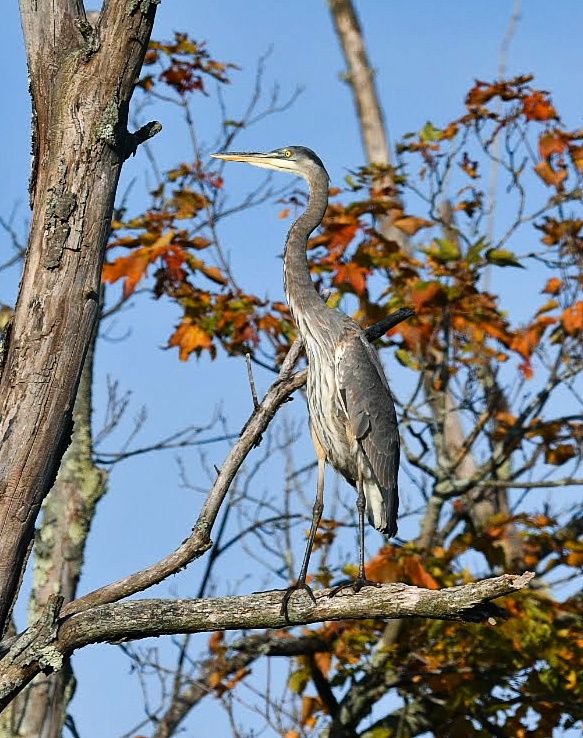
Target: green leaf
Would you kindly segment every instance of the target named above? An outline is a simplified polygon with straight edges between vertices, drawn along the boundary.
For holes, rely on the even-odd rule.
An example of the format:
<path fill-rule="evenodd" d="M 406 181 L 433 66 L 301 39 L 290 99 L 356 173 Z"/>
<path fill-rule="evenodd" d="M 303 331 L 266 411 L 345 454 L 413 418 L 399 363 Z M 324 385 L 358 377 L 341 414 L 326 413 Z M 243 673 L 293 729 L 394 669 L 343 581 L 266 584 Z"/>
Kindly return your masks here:
<path fill-rule="evenodd" d="M 425 252 L 433 258 L 441 262 L 445 262 L 459 259 L 461 254 L 458 244 L 454 241 L 447 239 L 443 239 L 435 238 L 433 244 L 428 249 L 424 249 Z"/>
<path fill-rule="evenodd" d="M 437 128 L 428 120 L 424 127 L 420 130 L 419 135 L 420 140 L 424 143 L 440 140 L 441 136 L 441 130 Z"/>
<path fill-rule="evenodd" d="M 393 731 L 391 729 L 384 727 L 378 726 L 368 731 L 363 734 L 363 738 L 389 738 L 393 735 Z"/>
<path fill-rule="evenodd" d="M 412 355 L 407 350 L 403 349 L 397 349 L 395 353 L 396 358 L 402 365 L 415 370 L 419 370 L 419 365 Z"/>
<path fill-rule="evenodd" d="M 291 674 L 288 680 L 288 688 L 293 692 L 299 695 L 302 694 L 310 680 L 310 675 L 307 669 L 302 668 Z"/>
<path fill-rule="evenodd" d="M 346 183 L 351 190 L 356 191 L 357 191 L 361 189 L 360 185 L 356 182 L 352 176 L 353 175 L 346 175 L 345 180 Z"/>
<path fill-rule="evenodd" d="M 486 248 L 487 242 L 485 238 L 481 237 L 478 241 L 471 245 L 467 252 L 466 257 L 467 261 L 471 264 L 479 261 L 482 251 Z"/>
<path fill-rule="evenodd" d="M 509 266 L 521 268 L 525 267 L 518 262 L 516 255 L 511 251 L 504 249 L 489 249 L 485 255 L 488 262 L 495 265 L 504 267 Z"/>

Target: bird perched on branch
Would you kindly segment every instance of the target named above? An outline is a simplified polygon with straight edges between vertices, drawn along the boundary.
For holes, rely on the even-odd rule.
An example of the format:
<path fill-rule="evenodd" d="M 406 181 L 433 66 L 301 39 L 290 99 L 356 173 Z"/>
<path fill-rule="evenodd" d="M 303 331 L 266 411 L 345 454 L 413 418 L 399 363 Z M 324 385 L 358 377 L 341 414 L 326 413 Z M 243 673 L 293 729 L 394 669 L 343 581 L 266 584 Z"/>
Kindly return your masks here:
<path fill-rule="evenodd" d="M 303 177 L 308 182 L 310 193 L 306 209 L 290 228 L 284 252 L 284 280 L 286 297 L 308 358 L 307 394 L 312 437 L 318 460 L 317 492 L 308 543 L 297 583 L 285 592 L 281 611 L 288 620 L 288 601 L 295 591 L 304 589 L 315 603 L 313 592 L 306 581 L 310 555 L 323 510 L 325 464 L 329 463 L 357 489 L 357 506 L 359 521 L 359 571 L 357 579 L 334 589 L 332 594 L 349 585 L 356 592 L 364 586 L 377 584 L 366 579 L 364 557 L 364 514 L 377 530 L 390 536 L 397 533 L 399 444 L 396 414 L 390 390 L 378 355 L 357 323 L 339 310 L 329 308 L 318 293 L 311 279 L 306 252 L 308 238 L 321 222 L 327 208 L 329 178 L 323 163 L 312 150 L 299 146 L 290 146 L 265 153 L 220 153 L 212 156 L 228 161 L 238 161 Z"/>

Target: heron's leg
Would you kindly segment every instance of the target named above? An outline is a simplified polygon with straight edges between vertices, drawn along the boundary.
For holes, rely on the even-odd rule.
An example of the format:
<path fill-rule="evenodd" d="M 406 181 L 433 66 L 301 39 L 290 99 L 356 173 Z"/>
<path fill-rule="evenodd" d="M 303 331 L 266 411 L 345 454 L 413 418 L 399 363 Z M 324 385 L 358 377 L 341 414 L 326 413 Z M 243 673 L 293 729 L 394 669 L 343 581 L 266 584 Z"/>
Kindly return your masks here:
<path fill-rule="evenodd" d="M 290 598 L 294 592 L 301 589 L 306 591 L 315 605 L 316 601 L 313 593 L 306 580 L 311 554 L 315 538 L 321 518 L 323 510 L 325 468 L 325 459 L 322 457 L 318 459 L 318 474 L 316 499 L 313 510 L 310 532 L 299 576 L 297 582 L 286 590 L 283 598 L 280 612 L 285 618 L 287 622 L 290 622 L 288 615 L 288 606 Z"/>
<path fill-rule="evenodd" d="M 305 583 L 314 541 L 323 511 L 324 491 L 325 463 L 324 459 L 318 459 L 318 475 L 316 500 L 313 509 L 312 519 L 310 532 L 298 581 Z"/>
<path fill-rule="evenodd" d="M 366 501 L 363 484 L 362 475 L 359 474 L 357 486 L 357 503 L 359 534 L 359 570 L 358 577 L 354 580 L 343 582 L 331 590 L 329 597 L 336 595 L 340 591 L 347 588 L 352 588 L 355 593 L 359 591 L 366 586 L 380 587 L 382 584 L 367 579 L 365 571 L 365 548 L 364 544 L 365 534 L 365 515 Z"/>
<path fill-rule="evenodd" d="M 366 581 L 365 570 L 365 512 L 366 502 L 362 480 L 361 478 L 358 485 L 357 498 L 358 523 L 359 529 L 359 569 L 358 580 L 362 580 Z"/>

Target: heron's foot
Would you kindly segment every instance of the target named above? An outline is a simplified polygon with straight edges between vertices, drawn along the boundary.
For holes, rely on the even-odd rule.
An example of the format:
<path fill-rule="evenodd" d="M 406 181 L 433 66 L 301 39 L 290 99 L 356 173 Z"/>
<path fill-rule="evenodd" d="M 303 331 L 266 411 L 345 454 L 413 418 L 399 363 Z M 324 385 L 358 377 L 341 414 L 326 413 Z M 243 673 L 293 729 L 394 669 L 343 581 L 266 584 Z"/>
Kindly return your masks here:
<path fill-rule="evenodd" d="M 303 580 L 297 580 L 299 581 L 287 588 L 283 597 L 280 610 L 280 614 L 283 615 L 287 623 L 291 624 L 289 617 L 288 610 L 289 602 L 293 594 L 297 591 L 302 590 L 306 592 L 314 604 L 316 605 L 316 599 L 310 586 Z"/>
<path fill-rule="evenodd" d="M 382 587 L 381 583 L 369 580 L 362 576 L 360 576 L 355 579 L 347 580 L 341 583 L 332 589 L 328 595 L 328 597 L 333 597 L 341 591 L 350 588 L 352 589 L 354 593 L 358 593 L 362 589 L 367 586 L 376 587 Z"/>

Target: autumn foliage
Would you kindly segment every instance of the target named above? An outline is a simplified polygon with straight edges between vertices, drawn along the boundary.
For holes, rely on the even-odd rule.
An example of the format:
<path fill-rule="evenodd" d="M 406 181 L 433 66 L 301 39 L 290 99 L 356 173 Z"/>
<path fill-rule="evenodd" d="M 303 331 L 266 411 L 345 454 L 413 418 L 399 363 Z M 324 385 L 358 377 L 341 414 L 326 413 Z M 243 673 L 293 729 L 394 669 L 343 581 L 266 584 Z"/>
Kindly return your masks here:
<path fill-rule="evenodd" d="M 349 705 L 353 685 L 368 683 L 374 696 L 355 718 L 354 729 L 379 697 L 390 691 L 411 708 L 377 720 L 365 735 L 374 738 L 430 733 L 445 738 L 495 735 L 546 738 L 558 727 L 573 726 L 580 715 L 582 650 L 580 580 L 583 557 L 581 518 L 570 497 L 581 460 L 583 429 L 581 398 L 571 387 L 583 361 L 583 216 L 580 205 L 583 170 L 583 130 L 568 129 L 547 92 L 537 89 L 529 76 L 503 81 L 477 82 L 467 94 L 461 116 L 440 126 L 430 122 L 402 139 L 394 167 L 361 167 L 330 191 L 329 211 L 309 244 L 310 265 L 318 288 L 331 290 L 330 305 L 344 304 L 363 325 L 370 325 L 401 306 L 413 306 L 416 315 L 377 343 L 399 362 L 411 393 L 397 391 L 406 468 L 421 497 L 420 517 L 431 500 L 441 511 L 425 547 L 418 540 L 401 547 L 386 545 L 369 560 L 368 575 L 379 581 L 404 581 L 427 589 L 455 585 L 492 571 L 529 569 L 537 572 L 537 589 L 501 601 L 486 625 L 438 621 L 405 621 L 397 639 L 389 639 L 384 622 L 330 623 L 308 631 L 327 642 L 323 652 L 299 657 L 289 679 L 289 690 L 300 701 L 297 723 L 287 725 L 287 737 L 316 734 L 336 709 L 321 679 Z M 181 320 L 169 333 L 168 344 L 184 360 L 205 354 L 263 352 L 275 367 L 296 336 L 287 308 L 276 297 L 250 295 L 232 274 L 214 227 L 225 215 L 223 170 L 201 153 L 163 173 L 145 212 L 128 218 L 120 212 L 113 224 L 104 281 L 122 284 L 122 301 L 142 290 L 180 306 Z M 204 93 L 207 76 L 225 85 L 233 66 L 212 61 L 204 47 L 179 34 L 172 44 L 153 44 L 147 60 L 159 73 L 148 72 L 141 83 L 145 95 L 173 95 L 180 106 L 189 95 Z M 213 688 L 219 696 L 249 677 L 246 669 L 231 675 L 224 663 L 228 645 L 214 637 L 209 652 L 218 660 Z M 449 402 L 460 415 L 463 433 L 455 453 L 445 445 Z M 318 544 L 321 551 L 333 550 L 339 526 L 324 519 Z M 504 181 L 497 203 L 489 202 L 487 172 L 496 165 Z M 341 569 L 339 562 L 316 571 L 313 579 L 327 585 Z M 478 522 L 473 509 L 485 497 L 498 509 L 496 513 Z M 283 197 L 283 219 L 298 211 L 302 195 Z M 526 297 L 520 306 L 507 307 L 509 282 Z M 382 224 L 389 222 L 405 235 L 403 244 L 389 238 Z M 545 490 L 548 482 L 546 502 L 525 502 L 531 489 Z M 226 145 L 236 136 L 237 121 L 225 121 Z M 501 213 L 496 228 L 488 226 L 488 214 L 495 205 Z M 471 456 L 473 474 L 461 472 Z M 565 583 L 566 589 L 551 590 L 552 581 Z M 518 491 L 510 504 L 505 490 Z"/>

